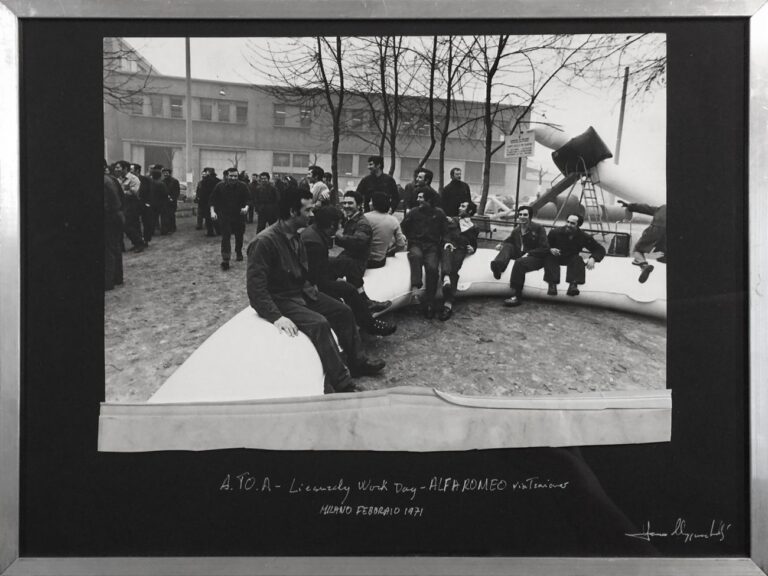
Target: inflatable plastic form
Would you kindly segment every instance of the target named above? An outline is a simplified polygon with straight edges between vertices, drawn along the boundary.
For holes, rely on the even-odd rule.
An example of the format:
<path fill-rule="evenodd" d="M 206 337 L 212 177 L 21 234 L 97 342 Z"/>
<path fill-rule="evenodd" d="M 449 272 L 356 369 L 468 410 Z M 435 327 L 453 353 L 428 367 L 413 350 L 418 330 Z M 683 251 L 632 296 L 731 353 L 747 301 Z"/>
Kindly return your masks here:
<path fill-rule="evenodd" d="M 281 334 L 249 308 L 239 313 L 207 339 L 145 404 L 102 404 L 98 448 L 103 451 L 200 450 L 234 447 L 281 449 L 408 450 L 417 451 L 652 442 L 669 441 L 671 426 L 671 397 L 669 391 L 591 394 L 516 398 L 464 397 L 421 388 L 400 387 L 360 393 L 323 396 L 323 371 L 313 344 L 302 334 L 292 339 Z M 637 283 L 638 270 L 628 258 L 606 258 L 589 273 L 578 298 L 557 297 L 570 305 L 596 306 L 666 319 L 666 266 L 658 263 L 646 284 Z M 497 252 L 482 248 L 466 259 L 460 275 L 459 297 L 507 295 L 512 261 L 500 280 L 493 279 L 489 264 Z M 372 299 L 392 301 L 395 309 L 410 302 L 409 269 L 406 254 L 400 253 L 383 268 L 366 272 L 366 290 Z M 527 274 L 525 298 L 548 298 L 542 271 Z"/>

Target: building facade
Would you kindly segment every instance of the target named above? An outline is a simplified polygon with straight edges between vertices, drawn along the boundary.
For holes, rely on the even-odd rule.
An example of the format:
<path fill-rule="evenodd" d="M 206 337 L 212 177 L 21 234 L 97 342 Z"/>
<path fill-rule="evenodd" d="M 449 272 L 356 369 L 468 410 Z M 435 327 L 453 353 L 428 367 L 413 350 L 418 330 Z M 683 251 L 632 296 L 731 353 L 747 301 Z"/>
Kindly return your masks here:
<path fill-rule="evenodd" d="M 218 173 L 233 166 L 251 173 L 268 172 L 273 175 L 290 174 L 298 179 L 306 176 L 308 165 L 320 165 L 327 173 L 331 171 L 332 128 L 331 117 L 321 99 L 306 98 L 301 102 L 287 95 L 283 88 L 191 79 L 192 154 L 190 167 L 186 165 L 186 82 L 184 78 L 164 76 L 154 72 L 141 91 L 128 101 L 104 106 L 105 154 L 109 162 L 124 159 L 146 167 L 152 164 L 171 165 L 177 178 L 194 186 L 203 167 L 214 167 Z M 361 178 L 367 174 L 367 157 L 378 153 L 382 121 L 373 95 L 347 94 L 340 121 L 342 128 L 338 158 L 338 177 L 340 190 L 354 189 Z M 445 147 L 444 182 L 450 181 L 448 173 L 454 167 L 462 168 L 463 178 L 477 194 L 482 184 L 484 137 L 481 102 L 456 102 Z M 430 146 L 430 128 L 427 116 L 428 99 L 406 98 L 398 129 L 394 177 L 402 186 L 411 181 L 414 170 Z M 489 194 L 514 198 L 517 182 L 518 160 L 504 158 L 503 147 L 492 159 Z M 498 114 L 493 139 L 497 146 L 503 138 L 503 128 L 518 110 L 511 108 Z M 520 197 L 535 194 L 537 181 L 526 177 L 526 164 L 523 160 Z M 435 172 L 433 187 L 438 188 L 438 142 L 424 166 Z M 131 84 L 131 70 L 115 70 L 109 81 L 118 84 Z M 385 171 L 389 172 L 391 160 L 388 144 L 384 146 Z"/>

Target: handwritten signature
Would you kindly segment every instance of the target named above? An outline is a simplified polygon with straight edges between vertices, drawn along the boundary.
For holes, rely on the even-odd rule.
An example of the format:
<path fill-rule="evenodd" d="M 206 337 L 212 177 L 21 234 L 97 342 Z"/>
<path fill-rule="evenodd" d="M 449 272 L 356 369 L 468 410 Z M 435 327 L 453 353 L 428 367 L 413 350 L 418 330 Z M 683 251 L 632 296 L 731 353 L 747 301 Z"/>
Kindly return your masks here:
<path fill-rule="evenodd" d="M 652 538 L 659 538 L 674 537 L 683 539 L 684 543 L 689 543 L 696 540 L 710 540 L 720 542 L 724 541 L 728 532 L 731 528 L 733 524 L 716 520 L 712 520 L 708 531 L 698 532 L 688 529 L 686 520 L 677 517 L 674 528 L 671 532 L 660 532 L 652 531 L 650 521 L 648 521 L 641 527 L 643 531 L 636 533 L 626 533 L 625 536 L 650 542 Z"/>

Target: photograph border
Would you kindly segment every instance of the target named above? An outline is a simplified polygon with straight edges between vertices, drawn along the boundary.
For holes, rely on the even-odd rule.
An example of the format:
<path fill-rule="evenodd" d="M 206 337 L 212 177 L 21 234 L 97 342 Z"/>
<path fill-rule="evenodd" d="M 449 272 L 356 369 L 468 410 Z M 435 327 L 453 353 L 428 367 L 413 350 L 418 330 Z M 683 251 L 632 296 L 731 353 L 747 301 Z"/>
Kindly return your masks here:
<path fill-rule="evenodd" d="M 768 295 L 761 281 L 768 272 L 768 244 L 758 231 L 768 216 L 768 200 L 763 192 L 768 189 L 768 41 L 756 31 L 768 29 L 768 7 L 763 0 L 727 2 L 712 0 L 669 3 L 656 0 L 635 6 L 603 0 L 587 0 L 573 5 L 560 0 L 489 1 L 477 2 L 442 0 L 420 7 L 418 18 L 595 18 L 740 17 L 749 19 L 749 169 L 750 433 L 750 558 L 677 559 L 673 558 L 521 558 L 355 557 L 131 558 L 19 558 L 20 418 L 20 326 L 21 292 L 20 223 L 19 18 L 169 18 L 244 18 L 249 17 L 295 19 L 328 17 L 376 19 L 401 17 L 413 7 L 413 0 L 361 2 L 344 0 L 282 2 L 237 0 L 214 4 L 199 0 L 190 0 L 174 4 L 173 14 L 165 3 L 120 4 L 115 1 L 81 0 L 67 3 L 44 0 L 0 0 L 0 76 L 5 80 L 0 95 L 0 113 L 4 128 L 0 133 L 0 383 L 0 575 L 41 574 L 361 574 L 494 574 L 565 575 L 579 573 L 602 575 L 622 573 L 644 574 L 751 575 L 768 574 L 768 362 L 763 353 L 768 347 Z"/>

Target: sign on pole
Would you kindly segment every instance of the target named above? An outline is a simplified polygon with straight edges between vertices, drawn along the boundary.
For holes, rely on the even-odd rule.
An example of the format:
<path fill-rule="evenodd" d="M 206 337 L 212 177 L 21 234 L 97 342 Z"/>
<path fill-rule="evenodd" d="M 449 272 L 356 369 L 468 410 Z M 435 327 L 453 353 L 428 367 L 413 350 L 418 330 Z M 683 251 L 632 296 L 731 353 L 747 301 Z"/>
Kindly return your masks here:
<path fill-rule="evenodd" d="M 524 131 L 517 131 L 511 134 L 506 135 L 505 142 L 505 158 L 522 158 L 532 156 L 534 152 L 535 140 L 535 132 L 532 130 L 526 130 Z"/>

